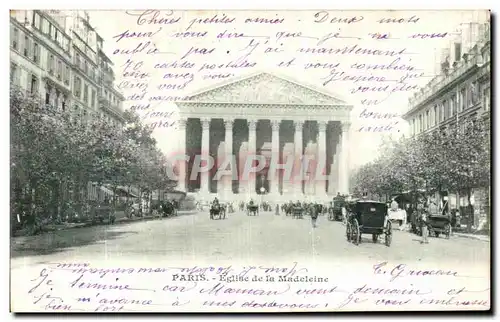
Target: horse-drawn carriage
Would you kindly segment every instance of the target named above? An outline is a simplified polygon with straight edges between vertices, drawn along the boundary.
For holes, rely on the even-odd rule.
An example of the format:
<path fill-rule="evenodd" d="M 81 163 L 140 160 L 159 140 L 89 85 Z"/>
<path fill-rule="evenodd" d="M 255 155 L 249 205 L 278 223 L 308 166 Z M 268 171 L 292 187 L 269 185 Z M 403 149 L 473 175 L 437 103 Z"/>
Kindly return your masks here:
<path fill-rule="evenodd" d="M 444 234 L 446 238 L 450 238 L 452 232 L 451 217 L 444 213 L 436 213 L 432 214 L 427 214 L 427 222 L 426 224 L 429 232 L 429 236 L 433 236 L 438 237 L 442 234 Z M 412 213 L 411 222 L 411 231 L 416 234 L 420 236 L 422 235 L 422 227 L 424 224 L 421 219 L 421 215 L 418 211 Z"/>
<path fill-rule="evenodd" d="M 392 240 L 392 225 L 388 217 L 388 208 L 386 204 L 381 202 L 365 200 L 359 200 L 346 203 L 348 214 L 347 213 L 346 234 L 347 240 L 357 245 L 362 242 L 362 234 L 372 234 L 372 242 L 376 243 L 380 235 L 385 235 L 385 245 L 390 247 Z"/>
<path fill-rule="evenodd" d="M 346 206 L 346 202 L 344 197 L 340 196 L 336 196 L 333 200 L 328 212 L 328 220 L 331 221 L 342 221 L 343 219 L 342 209 Z"/>
<path fill-rule="evenodd" d="M 90 211 L 91 213 L 91 222 L 95 224 L 96 223 L 102 223 L 106 221 L 110 224 L 114 224 L 114 223 L 116 219 L 116 214 L 115 207 L 111 204 L 98 204 L 92 206 Z"/>
<path fill-rule="evenodd" d="M 444 234 L 446 238 L 450 238 L 452 231 L 451 220 L 450 216 L 446 215 L 437 214 L 427 215 L 427 223 L 429 231 L 429 236 L 433 235 L 438 238 L 440 234 Z"/>
<path fill-rule="evenodd" d="M 254 216 L 255 216 L 259 214 L 259 206 L 252 201 L 251 201 L 247 204 L 246 208 L 248 217 L 249 216 L 251 215 Z"/>
<path fill-rule="evenodd" d="M 213 203 L 215 204 L 212 204 L 209 212 L 211 221 L 212 220 L 219 219 L 225 219 L 226 217 L 226 206 L 218 203 Z"/>

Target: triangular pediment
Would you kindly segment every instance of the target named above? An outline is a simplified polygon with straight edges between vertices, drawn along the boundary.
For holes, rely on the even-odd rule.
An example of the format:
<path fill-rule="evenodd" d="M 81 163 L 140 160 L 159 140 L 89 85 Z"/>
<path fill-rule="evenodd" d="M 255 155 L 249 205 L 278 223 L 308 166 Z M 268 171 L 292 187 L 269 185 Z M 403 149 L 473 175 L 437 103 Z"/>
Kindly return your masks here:
<path fill-rule="evenodd" d="M 316 89 L 299 83 L 290 79 L 264 72 L 215 86 L 193 94 L 185 100 L 190 101 L 208 102 L 217 103 L 251 103 L 274 104 L 290 104 L 317 105 L 321 104 L 332 105 L 348 105 L 345 101 Z"/>

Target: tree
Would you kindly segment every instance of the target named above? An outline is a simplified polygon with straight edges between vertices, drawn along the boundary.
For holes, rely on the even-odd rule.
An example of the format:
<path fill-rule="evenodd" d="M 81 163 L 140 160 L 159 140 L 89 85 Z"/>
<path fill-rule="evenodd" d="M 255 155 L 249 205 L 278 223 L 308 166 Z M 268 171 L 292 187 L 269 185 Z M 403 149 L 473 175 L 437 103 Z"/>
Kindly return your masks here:
<path fill-rule="evenodd" d="M 11 207 L 13 216 L 23 213 L 23 225 L 32 227 L 31 233 L 36 233 L 45 222 L 64 219 L 66 210 L 79 212 L 89 201 L 87 194 L 89 182 L 96 182 L 99 186 L 107 184 L 112 185 L 115 191 L 118 185 L 138 186 L 142 192 L 147 192 L 165 187 L 171 187 L 164 177 L 166 163 L 163 154 L 156 148 L 156 142 L 151 135 L 151 129 L 141 123 L 138 115 L 130 112 L 124 113 L 126 128 L 114 126 L 108 122 L 97 118 L 87 119 L 73 113 L 43 103 L 38 96 L 28 94 L 21 89 L 12 86 L 10 95 L 11 119 Z"/>

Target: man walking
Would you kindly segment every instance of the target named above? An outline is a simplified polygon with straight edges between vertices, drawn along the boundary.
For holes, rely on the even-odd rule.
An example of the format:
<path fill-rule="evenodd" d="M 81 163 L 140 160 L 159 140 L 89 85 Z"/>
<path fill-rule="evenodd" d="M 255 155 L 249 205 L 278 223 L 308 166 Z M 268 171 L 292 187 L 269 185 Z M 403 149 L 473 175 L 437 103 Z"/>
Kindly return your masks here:
<path fill-rule="evenodd" d="M 421 243 L 424 244 L 424 243 L 427 244 L 429 243 L 428 238 L 428 230 L 427 215 L 427 211 L 426 209 L 422 209 L 420 214 L 421 222 L 422 239 Z"/>

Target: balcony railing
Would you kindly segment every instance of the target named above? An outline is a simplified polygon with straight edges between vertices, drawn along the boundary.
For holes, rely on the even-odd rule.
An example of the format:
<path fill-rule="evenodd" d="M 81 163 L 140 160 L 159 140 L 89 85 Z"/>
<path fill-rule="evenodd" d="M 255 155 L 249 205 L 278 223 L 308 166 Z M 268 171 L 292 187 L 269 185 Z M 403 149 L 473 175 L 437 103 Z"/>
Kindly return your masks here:
<path fill-rule="evenodd" d="M 99 99 L 99 105 L 103 108 L 110 110 L 113 110 L 114 112 L 123 113 L 123 110 L 118 102 L 118 104 L 112 103 L 108 98 L 104 96 L 100 96 Z"/>

